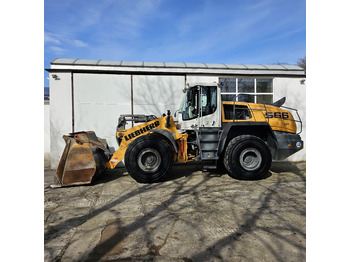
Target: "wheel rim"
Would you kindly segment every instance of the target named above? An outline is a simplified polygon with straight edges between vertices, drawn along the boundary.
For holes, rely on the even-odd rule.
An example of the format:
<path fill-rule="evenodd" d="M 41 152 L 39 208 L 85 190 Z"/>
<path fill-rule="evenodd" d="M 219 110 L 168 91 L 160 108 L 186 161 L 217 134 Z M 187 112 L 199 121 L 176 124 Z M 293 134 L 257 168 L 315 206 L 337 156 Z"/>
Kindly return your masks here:
<path fill-rule="evenodd" d="M 253 171 L 259 168 L 262 162 L 262 158 L 261 154 L 257 149 L 253 148 L 247 148 L 242 151 L 239 158 L 240 163 L 243 168 L 249 171 Z"/>
<path fill-rule="evenodd" d="M 137 163 L 140 169 L 142 169 L 144 172 L 151 173 L 157 170 L 159 167 L 161 163 L 161 157 L 158 151 L 152 148 L 148 148 L 143 150 L 139 153 L 139 154 L 137 158 Z"/>

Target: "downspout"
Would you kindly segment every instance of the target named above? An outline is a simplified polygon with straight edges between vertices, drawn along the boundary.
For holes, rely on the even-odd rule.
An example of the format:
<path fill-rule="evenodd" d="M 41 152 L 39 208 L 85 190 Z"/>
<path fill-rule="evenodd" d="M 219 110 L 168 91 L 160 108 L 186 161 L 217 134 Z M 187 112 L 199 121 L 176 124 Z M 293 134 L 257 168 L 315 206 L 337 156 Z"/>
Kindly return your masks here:
<path fill-rule="evenodd" d="M 74 121 L 74 81 L 73 72 L 71 72 L 71 89 L 72 105 L 72 132 L 74 133 L 75 124 Z"/>
<path fill-rule="evenodd" d="M 133 75 L 131 75 L 131 113 L 133 116 L 134 112 L 133 99 Z M 131 124 L 132 122 L 132 127 L 134 127 L 134 122 L 132 119 Z"/>

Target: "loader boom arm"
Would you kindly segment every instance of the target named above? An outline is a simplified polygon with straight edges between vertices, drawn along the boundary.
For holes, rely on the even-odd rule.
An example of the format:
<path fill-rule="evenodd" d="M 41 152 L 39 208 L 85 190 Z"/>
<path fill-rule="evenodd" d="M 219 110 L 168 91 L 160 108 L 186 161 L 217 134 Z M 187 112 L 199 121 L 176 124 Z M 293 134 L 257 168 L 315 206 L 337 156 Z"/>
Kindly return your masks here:
<path fill-rule="evenodd" d="M 141 136 L 149 134 L 151 130 L 156 129 L 166 130 L 173 134 L 175 140 L 179 139 L 183 136 L 177 130 L 172 116 L 165 116 L 163 117 L 157 118 L 153 120 L 125 130 L 117 130 L 116 137 L 121 141 L 119 145 L 119 149 L 115 151 L 113 155 L 109 161 L 106 165 L 107 168 L 112 169 L 116 167 L 118 163 L 120 163 L 124 159 L 125 153 L 127 149 L 129 144 Z"/>

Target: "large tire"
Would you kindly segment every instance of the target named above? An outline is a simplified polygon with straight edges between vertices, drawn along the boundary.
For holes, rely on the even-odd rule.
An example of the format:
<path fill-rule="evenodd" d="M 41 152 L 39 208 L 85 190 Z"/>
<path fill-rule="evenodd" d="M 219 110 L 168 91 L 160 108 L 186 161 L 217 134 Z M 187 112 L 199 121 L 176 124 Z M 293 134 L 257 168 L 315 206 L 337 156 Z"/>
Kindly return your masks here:
<path fill-rule="evenodd" d="M 245 180 L 254 180 L 262 178 L 266 174 L 270 168 L 272 160 L 272 158 L 270 150 L 266 143 L 258 137 L 250 135 L 242 135 L 232 139 L 229 143 L 226 149 L 224 157 L 224 164 L 230 176 L 234 178 Z"/>
<path fill-rule="evenodd" d="M 156 135 L 149 135 L 151 134 L 142 136 L 131 143 L 128 147 L 125 154 L 125 165 L 128 172 L 137 182 L 144 183 L 152 183 L 157 182 L 163 178 L 171 167 L 173 163 L 173 151 L 171 147 L 167 141 Z"/>

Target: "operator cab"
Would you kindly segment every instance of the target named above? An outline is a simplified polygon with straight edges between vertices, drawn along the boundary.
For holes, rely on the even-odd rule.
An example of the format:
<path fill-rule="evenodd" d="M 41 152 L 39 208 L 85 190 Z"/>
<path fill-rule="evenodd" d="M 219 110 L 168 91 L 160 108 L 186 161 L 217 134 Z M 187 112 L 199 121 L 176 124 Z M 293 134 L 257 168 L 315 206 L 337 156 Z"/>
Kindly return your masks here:
<path fill-rule="evenodd" d="M 216 84 L 197 84 L 193 85 L 187 85 L 184 89 L 184 96 L 180 107 L 178 113 L 177 122 L 181 125 L 181 129 L 188 130 L 192 130 L 196 129 L 200 127 L 221 127 L 221 112 L 220 108 L 221 102 L 221 97 L 220 90 Z"/>

